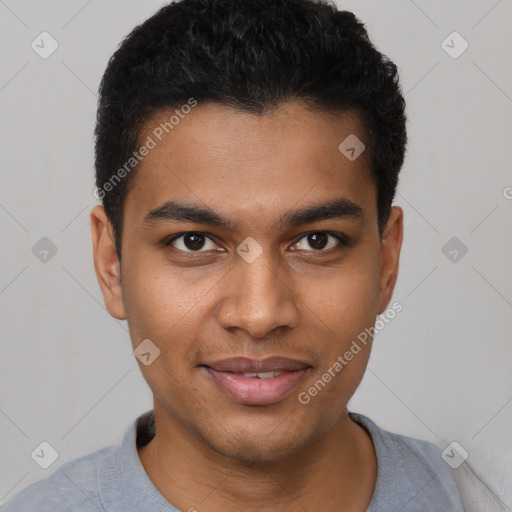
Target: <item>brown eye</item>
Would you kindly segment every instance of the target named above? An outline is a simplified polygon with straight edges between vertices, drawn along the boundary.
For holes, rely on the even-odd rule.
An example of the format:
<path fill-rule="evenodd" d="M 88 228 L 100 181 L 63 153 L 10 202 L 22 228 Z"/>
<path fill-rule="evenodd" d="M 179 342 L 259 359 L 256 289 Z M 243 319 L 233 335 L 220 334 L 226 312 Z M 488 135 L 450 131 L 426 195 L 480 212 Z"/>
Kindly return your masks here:
<path fill-rule="evenodd" d="M 308 235 L 308 242 L 310 246 L 317 250 L 319 250 L 324 249 L 328 242 L 328 236 L 324 233 L 315 233 Z"/>
<path fill-rule="evenodd" d="M 334 249 L 337 246 L 343 246 L 347 245 L 344 239 L 341 235 L 325 232 L 312 232 L 302 237 L 295 245 L 300 250 L 326 252 L 330 249 Z M 304 239 L 309 247 L 304 247 Z"/>
<path fill-rule="evenodd" d="M 188 232 L 174 237 L 166 243 L 166 244 L 184 252 L 205 252 L 201 249 L 210 250 L 215 249 L 217 246 L 206 234 L 198 232 Z M 210 245 L 208 248 L 208 242 Z"/>
<path fill-rule="evenodd" d="M 205 238 L 203 234 L 198 234 L 192 233 L 194 234 L 186 234 L 183 239 L 183 242 L 186 248 L 192 250 L 200 250 L 203 246 L 205 242 Z"/>

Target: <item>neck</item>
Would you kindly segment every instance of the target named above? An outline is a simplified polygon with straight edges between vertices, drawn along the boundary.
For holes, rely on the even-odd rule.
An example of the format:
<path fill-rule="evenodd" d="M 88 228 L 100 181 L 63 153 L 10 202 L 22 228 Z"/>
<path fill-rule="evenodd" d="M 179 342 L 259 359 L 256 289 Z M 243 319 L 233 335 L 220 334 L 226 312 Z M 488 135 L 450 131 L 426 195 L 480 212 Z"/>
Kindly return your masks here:
<path fill-rule="evenodd" d="M 171 418 L 155 404 L 156 436 L 146 445 L 138 449 L 139 458 L 146 472 L 160 493 L 171 503 L 180 510 L 204 512 L 234 512 L 239 510 L 265 512 L 284 510 L 288 512 L 302 512 L 306 510 L 337 510 L 342 502 L 344 511 L 359 512 L 366 511 L 371 499 L 376 482 L 377 462 L 373 445 L 368 433 L 360 426 L 349 418 L 346 411 L 324 436 L 292 457 L 277 461 L 245 461 L 222 456 Z"/>

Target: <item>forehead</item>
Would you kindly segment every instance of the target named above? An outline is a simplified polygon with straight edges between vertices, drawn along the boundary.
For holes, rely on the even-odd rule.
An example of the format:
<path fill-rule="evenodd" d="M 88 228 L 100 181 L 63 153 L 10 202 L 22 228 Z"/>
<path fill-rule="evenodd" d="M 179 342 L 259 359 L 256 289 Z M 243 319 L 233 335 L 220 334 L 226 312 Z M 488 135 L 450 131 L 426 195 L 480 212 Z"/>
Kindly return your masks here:
<path fill-rule="evenodd" d="M 364 204 L 365 216 L 376 214 L 376 192 L 370 169 L 369 155 L 364 151 L 357 159 L 350 159 L 338 148 L 347 140 L 364 142 L 366 137 L 361 120 L 355 112 L 335 114 L 310 109 L 302 103 L 294 102 L 283 105 L 271 113 L 258 115 L 211 103 L 199 104 L 185 113 L 178 108 L 161 110 L 148 119 L 140 133 L 139 147 L 145 144 L 153 147 L 140 162 L 125 203 L 125 210 L 140 220 L 151 210 L 170 200 L 185 201 L 204 204 L 219 211 L 229 211 L 232 216 L 248 216 L 254 220 L 275 222 L 278 214 L 301 205 L 317 203 L 322 200 L 344 197 L 356 204 Z"/>

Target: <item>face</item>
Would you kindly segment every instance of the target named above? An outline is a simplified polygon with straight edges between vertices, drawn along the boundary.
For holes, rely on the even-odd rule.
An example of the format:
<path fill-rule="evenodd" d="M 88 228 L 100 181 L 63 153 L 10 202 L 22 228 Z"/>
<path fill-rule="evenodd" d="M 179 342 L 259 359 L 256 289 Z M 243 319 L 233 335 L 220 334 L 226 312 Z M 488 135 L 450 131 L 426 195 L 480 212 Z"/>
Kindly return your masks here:
<path fill-rule="evenodd" d="M 158 143 L 141 162 L 125 201 L 121 272 L 115 253 L 112 229 L 101 206 L 92 211 L 93 239 L 96 272 L 110 313 L 118 319 L 127 318 L 134 350 L 147 338 L 161 353 L 150 365 L 138 364 L 154 395 L 155 408 L 167 423 L 192 435 L 217 453 L 242 460 L 278 460 L 294 454 L 317 441 L 346 415 L 346 405 L 362 378 L 369 357 L 371 341 L 349 360 L 343 357 L 361 332 L 375 324 L 376 316 L 388 307 L 397 274 L 402 232 L 402 211 L 394 207 L 381 243 L 377 225 L 376 192 L 366 153 L 351 161 L 337 148 L 352 133 L 364 142 L 365 135 L 357 115 L 349 113 L 333 115 L 310 110 L 300 103 L 288 103 L 270 115 L 258 116 L 213 104 L 199 104 L 160 141 L 152 133 L 173 114 L 163 111 L 148 121 L 140 141 L 152 136 Z"/>

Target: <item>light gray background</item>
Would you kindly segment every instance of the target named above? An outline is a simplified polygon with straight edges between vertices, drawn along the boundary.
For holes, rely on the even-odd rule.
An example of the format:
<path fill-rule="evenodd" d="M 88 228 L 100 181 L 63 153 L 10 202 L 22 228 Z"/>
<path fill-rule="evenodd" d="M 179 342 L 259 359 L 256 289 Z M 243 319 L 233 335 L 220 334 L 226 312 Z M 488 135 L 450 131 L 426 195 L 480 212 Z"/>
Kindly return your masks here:
<path fill-rule="evenodd" d="M 512 183 L 510 144 L 512 130 L 511 1 L 401 1 L 355 0 L 338 3 L 364 20 L 376 46 L 398 64 L 409 112 L 409 148 L 396 201 L 405 211 L 405 235 L 400 272 L 394 298 L 402 303 L 403 311 L 376 337 L 368 371 L 349 408 L 367 415 L 385 429 L 433 441 L 441 450 L 455 440 L 469 452 L 468 462 L 484 483 L 463 488 L 469 511 L 511 510 L 512 504 L 512 342 L 512 229 Z M 0 49 L 1 168 L 0 221 L 3 260 L 0 269 L 0 304 L 2 336 L 0 367 L 0 499 L 5 501 L 30 483 L 50 475 L 60 464 L 120 440 L 131 420 L 152 406 L 150 393 L 133 356 L 125 322 L 114 321 L 105 310 L 92 265 L 89 212 L 93 205 L 93 134 L 98 85 L 108 59 L 124 36 L 162 5 L 162 1 L 0 0 Z M 29 455 L 44 440 L 57 449 L 60 458 L 47 470 L 41 469 Z M 30 44 L 44 30 L 57 40 L 60 48 L 46 60 L 35 53 Z M 469 48 L 455 60 L 444 51 L 440 43 L 455 30 L 469 43 Z M 44 264 L 31 251 L 40 238 L 47 237 L 59 248 L 57 254 Z M 455 263 L 442 253 L 442 247 L 455 235 L 469 250 Z M 485 484 L 501 505 L 486 505 L 478 492 Z M 463 474 L 465 463 L 455 473 Z"/>

